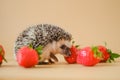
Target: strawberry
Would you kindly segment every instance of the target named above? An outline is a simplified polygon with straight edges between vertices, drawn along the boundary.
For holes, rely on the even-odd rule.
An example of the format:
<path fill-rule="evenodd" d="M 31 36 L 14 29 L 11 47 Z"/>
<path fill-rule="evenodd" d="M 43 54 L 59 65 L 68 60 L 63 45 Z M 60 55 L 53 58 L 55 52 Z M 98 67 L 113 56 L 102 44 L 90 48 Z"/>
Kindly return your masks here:
<path fill-rule="evenodd" d="M 102 56 L 103 59 L 99 62 L 111 62 L 115 60 L 113 59 L 120 57 L 120 55 L 116 53 L 114 53 L 109 49 L 108 49 L 104 46 L 99 45 L 98 48 L 100 52 L 102 52 L 103 55 Z"/>
<path fill-rule="evenodd" d="M 77 56 L 78 54 L 77 58 L 77 62 L 78 64 L 82 64 L 86 66 L 93 66 L 100 62 L 101 56 L 102 58 L 102 53 L 99 51 L 97 47 L 86 47 L 82 49 L 77 52 Z"/>
<path fill-rule="evenodd" d="M 70 48 L 71 54 L 71 55 L 67 57 L 64 57 L 66 61 L 70 64 L 76 63 L 77 54 L 77 50 L 75 46 L 73 46 Z"/>
<path fill-rule="evenodd" d="M 64 57 L 66 61 L 70 64 L 72 64 L 76 63 L 77 56 L 77 52 L 78 48 L 77 50 L 78 45 L 74 46 L 74 42 L 75 44 L 74 40 L 72 43 L 72 47 L 70 49 L 71 55 L 67 57 Z"/>
<path fill-rule="evenodd" d="M 6 63 L 7 61 L 4 56 L 5 56 L 5 52 L 3 47 L 4 46 L 0 45 L 0 64 L 1 66 L 3 59 Z"/>
<path fill-rule="evenodd" d="M 3 59 L 1 55 L 0 57 L 0 66 L 2 63 L 2 59 Z"/>
<path fill-rule="evenodd" d="M 110 56 L 110 54 L 108 52 L 106 47 L 99 45 L 98 47 L 99 51 L 101 51 L 103 55 L 102 56 L 102 60 L 99 62 L 106 62 Z"/>
<path fill-rule="evenodd" d="M 20 66 L 27 68 L 33 67 L 34 66 L 38 63 L 38 59 L 39 59 L 37 51 L 32 48 L 27 46 L 24 46 L 22 47 L 18 50 L 17 54 L 16 58 L 17 56 L 17 61 Z"/>

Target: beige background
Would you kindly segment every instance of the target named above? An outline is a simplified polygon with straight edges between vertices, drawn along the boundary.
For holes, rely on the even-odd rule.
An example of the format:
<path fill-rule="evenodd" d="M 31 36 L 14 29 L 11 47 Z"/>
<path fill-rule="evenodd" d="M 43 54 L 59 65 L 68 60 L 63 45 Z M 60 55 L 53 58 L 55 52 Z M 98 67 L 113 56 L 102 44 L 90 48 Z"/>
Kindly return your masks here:
<path fill-rule="evenodd" d="M 110 48 L 114 51 L 116 52 L 120 52 L 120 36 L 119 38 L 120 32 L 120 0 L 0 0 L 0 44 L 2 44 L 5 48 L 7 53 L 6 54 L 6 55 L 13 54 L 13 48 L 14 42 L 19 33 L 28 26 L 36 24 L 45 23 L 57 25 L 63 28 L 67 31 L 71 33 L 73 36 L 73 37 L 77 44 L 80 44 L 81 46 L 82 47 L 90 45 L 94 45 L 103 44 L 103 46 L 105 41 L 106 41 L 108 45 L 108 48 Z"/>
<path fill-rule="evenodd" d="M 26 72 L 26 70 L 22 68 L 19 68 L 17 64 L 15 66 L 12 64 L 15 64 L 13 57 L 13 48 L 14 42 L 19 33 L 24 30 L 28 26 L 36 24 L 45 23 L 57 25 L 63 28 L 67 31 L 71 33 L 73 37 L 77 44 L 80 44 L 81 47 L 92 45 L 104 44 L 105 40 L 108 43 L 107 47 L 111 49 L 115 52 L 116 52 L 120 53 L 120 0 L 0 0 L 0 44 L 1 44 L 5 47 L 7 59 L 10 60 L 10 58 L 13 62 L 6 63 L 6 65 L 4 69 L 11 70 L 6 74 L 6 72 L 2 69 L 1 68 L 2 73 L 0 77 L 4 78 L 4 76 L 8 76 L 9 80 L 9 77 L 14 78 L 14 76 L 10 76 L 11 72 L 10 71 L 13 71 L 12 75 L 13 74 L 17 72 L 14 70 L 18 70 L 18 73 L 25 72 L 22 76 L 28 76 L 27 72 L 32 74 L 32 70 L 29 71 L 29 68 Z M 115 63 L 117 64 L 108 64 L 107 67 L 102 64 L 98 67 L 88 68 L 86 68 L 82 66 L 79 71 L 77 69 L 80 67 L 77 65 L 71 65 L 69 68 L 71 71 L 66 71 L 68 69 L 64 69 L 64 67 L 68 68 L 69 67 L 61 64 L 54 66 L 57 71 L 57 72 L 51 69 L 55 74 L 61 75 L 61 76 L 56 76 L 56 78 L 60 78 L 62 76 L 66 79 L 70 73 L 71 72 L 75 72 L 70 75 L 75 75 L 73 74 L 77 73 L 81 75 L 71 76 L 69 77 L 71 80 L 71 77 L 78 79 L 81 77 L 81 79 L 87 80 L 92 79 L 96 80 L 100 79 L 118 80 L 118 78 L 120 78 L 118 74 L 120 74 L 119 63 Z M 49 75 L 45 76 L 49 79 L 49 78 L 53 79 L 55 75 L 48 72 Z M 113 70 L 117 73 L 111 74 L 114 75 L 116 76 L 112 76 L 105 78 L 105 74 L 111 75 L 110 74 L 114 71 L 110 71 Z M 51 66 L 46 66 L 47 70 L 44 70 L 44 68 L 42 72 L 46 74 L 46 71 L 48 70 L 49 71 L 49 67 Z M 33 73 L 37 73 L 40 74 L 36 69 L 32 69 L 35 71 Z M 67 72 L 63 74 L 59 74 L 62 73 L 63 69 Z M 39 75 L 35 75 L 32 77 L 35 78 L 35 77 L 39 78 Z M 86 77 L 86 72 L 90 76 Z M 72 71 L 75 67 L 76 68 L 75 70 L 76 72 Z M 91 72 L 93 69 L 93 77 L 91 73 Z M 16 78 L 21 75 L 19 75 L 16 74 Z M 106 73 L 102 72 L 100 72 L 104 70 Z M 29 80 L 33 79 L 28 77 Z M 111 65 L 115 65 L 112 68 Z M 98 72 L 102 73 L 102 75 L 98 73 Z M 100 66 L 102 65 L 102 69 Z M 83 74 L 79 73 L 83 72 Z M 5 72 L 6 75 L 4 75 Z M 101 77 L 98 76 L 101 75 Z"/>

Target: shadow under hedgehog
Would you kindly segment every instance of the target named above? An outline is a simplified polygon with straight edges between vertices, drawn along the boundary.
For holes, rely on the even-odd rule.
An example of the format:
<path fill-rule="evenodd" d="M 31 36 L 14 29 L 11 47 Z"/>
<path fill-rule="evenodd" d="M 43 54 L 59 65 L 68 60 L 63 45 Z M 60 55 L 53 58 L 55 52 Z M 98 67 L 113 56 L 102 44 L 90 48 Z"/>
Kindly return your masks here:
<path fill-rule="evenodd" d="M 58 61 L 57 56 L 56 58 L 55 54 L 62 54 L 64 56 L 70 56 L 71 52 L 70 51 L 71 43 L 72 35 L 61 28 L 60 27 L 49 24 L 38 24 L 40 25 L 36 25 L 29 27 L 26 29 L 21 33 L 20 33 L 15 42 L 14 49 L 15 57 L 17 54 L 18 49 L 19 49 L 24 46 L 30 46 L 28 45 L 32 44 L 33 48 L 34 49 L 39 46 L 41 45 L 43 47 L 42 52 L 41 56 L 40 54 L 41 59 L 40 59 L 38 64 L 46 64 L 53 63 Z M 47 60 L 48 62 L 45 61 Z"/>

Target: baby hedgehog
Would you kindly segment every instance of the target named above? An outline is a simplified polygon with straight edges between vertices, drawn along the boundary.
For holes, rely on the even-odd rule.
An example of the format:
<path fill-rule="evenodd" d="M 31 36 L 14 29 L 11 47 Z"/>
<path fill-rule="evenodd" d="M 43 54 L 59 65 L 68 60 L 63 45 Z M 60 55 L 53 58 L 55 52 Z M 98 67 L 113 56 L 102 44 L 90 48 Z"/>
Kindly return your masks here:
<path fill-rule="evenodd" d="M 14 46 L 15 56 L 17 53 L 18 49 L 19 49 L 23 46 L 29 45 L 32 44 L 34 49 L 40 45 L 43 47 L 42 54 L 40 55 L 41 57 L 40 61 L 39 59 L 39 64 L 43 63 L 42 64 L 46 63 L 46 60 L 48 60 L 47 64 L 48 63 L 54 63 L 55 60 L 57 62 L 58 60 L 55 55 L 55 54 L 59 53 L 63 55 L 64 56 L 70 56 L 71 53 L 70 52 L 71 43 L 70 42 L 72 37 L 71 34 L 70 34 L 59 27 L 53 25 L 47 24 L 38 24 L 40 25 L 35 25 L 26 29 L 21 33 L 20 34 L 17 38 L 17 40 L 15 42 L 15 48 Z"/>

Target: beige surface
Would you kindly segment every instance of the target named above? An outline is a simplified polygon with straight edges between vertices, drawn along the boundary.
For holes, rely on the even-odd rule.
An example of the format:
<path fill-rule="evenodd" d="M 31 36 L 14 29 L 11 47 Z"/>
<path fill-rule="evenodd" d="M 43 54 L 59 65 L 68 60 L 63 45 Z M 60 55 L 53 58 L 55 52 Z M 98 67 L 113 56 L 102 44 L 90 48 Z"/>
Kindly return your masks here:
<path fill-rule="evenodd" d="M 80 65 L 68 65 L 63 62 L 59 64 L 46 66 L 37 66 L 37 68 L 27 69 L 22 68 L 18 66 L 13 58 L 13 48 L 14 42 L 19 33 L 24 29 L 30 25 L 38 24 L 43 23 L 47 23 L 57 25 L 63 28 L 67 31 L 71 33 L 73 37 L 77 44 L 80 44 L 81 47 L 88 46 L 88 45 L 105 44 L 102 42 L 106 41 L 108 45 L 106 46 L 116 52 L 120 53 L 120 37 L 118 36 L 120 33 L 120 0 L 0 0 L 0 43 L 4 46 L 6 53 L 6 58 L 8 59 L 9 63 L 4 63 L 4 64 L 0 69 L 0 80 L 4 80 L 5 78 L 9 80 L 15 79 L 18 80 L 26 80 L 31 80 L 29 79 L 35 80 L 39 78 L 47 80 L 48 79 L 68 79 L 96 80 L 102 80 L 100 79 L 109 80 L 116 80 L 120 79 L 120 62 L 109 64 L 105 65 L 106 64 L 100 64 L 94 67 L 84 67 Z"/>
<path fill-rule="evenodd" d="M 0 80 L 120 80 L 120 60 L 116 59 L 118 60 L 114 63 L 100 63 L 93 67 L 87 67 L 77 64 L 68 64 L 64 61 L 63 57 L 59 55 L 58 57 L 60 61 L 61 62 L 51 65 L 40 65 L 33 68 L 23 68 L 19 66 L 18 65 L 15 60 L 11 60 L 11 58 L 7 64 L 5 62 L 0 68 Z"/>

